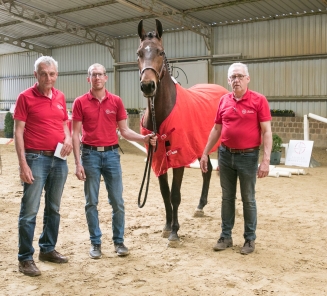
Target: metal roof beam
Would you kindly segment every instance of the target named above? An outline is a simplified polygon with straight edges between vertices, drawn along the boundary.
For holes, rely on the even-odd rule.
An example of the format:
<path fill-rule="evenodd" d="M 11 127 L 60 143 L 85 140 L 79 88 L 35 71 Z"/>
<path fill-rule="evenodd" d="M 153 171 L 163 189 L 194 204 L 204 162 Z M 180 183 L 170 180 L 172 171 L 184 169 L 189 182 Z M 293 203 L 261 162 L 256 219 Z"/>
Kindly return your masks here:
<path fill-rule="evenodd" d="M 8 44 L 16 46 L 27 50 L 36 52 L 40 53 L 44 55 L 51 55 L 51 50 L 47 48 L 43 47 L 27 42 L 1 34 L 0 35 L 0 42 L 8 43 Z"/>
<path fill-rule="evenodd" d="M 1 5 L 9 14 L 17 17 L 21 20 L 31 23 L 32 22 L 36 24 L 45 28 L 53 28 L 58 30 L 62 32 L 68 33 L 107 47 L 109 50 L 113 58 L 114 58 L 115 39 L 112 37 L 85 27 L 81 26 L 75 24 L 49 15 L 45 13 L 34 10 L 24 5 L 18 4 L 14 2 L 4 0 L 0 0 Z"/>
<path fill-rule="evenodd" d="M 16 20 L 18 21 L 13 21 L 5 23 L 0 24 L 0 28 L 3 27 L 5 27 L 18 24 L 22 22 L 20 21 Z"/>
<path fill-rule="evenodd" d="M 181 11 L 160 1 L 156 0 L 117 0 L 117 2 L 133 8 L 140 11 L 145 11 L 149 12 L 173 22 L 187 29 L 203 36 L 205 40 L 208 49 L 210 50 L 211 46 L 211 27 L 205 23 L 191 16 L 187 15 Z"/>
<path fill-rule="evenodd" d="M 43 37 L 51 36 L 61 34 L 63 33 L 59 31 L 52 31 L 54 32 L 40 33 L 42 34 L 30 35 L 28 37 L 28 35 L 21 37 L 20 36 L 20 40 L 26 40 L 38 38 Z M 52 46 L 51 48 L 53 48 Z"/>

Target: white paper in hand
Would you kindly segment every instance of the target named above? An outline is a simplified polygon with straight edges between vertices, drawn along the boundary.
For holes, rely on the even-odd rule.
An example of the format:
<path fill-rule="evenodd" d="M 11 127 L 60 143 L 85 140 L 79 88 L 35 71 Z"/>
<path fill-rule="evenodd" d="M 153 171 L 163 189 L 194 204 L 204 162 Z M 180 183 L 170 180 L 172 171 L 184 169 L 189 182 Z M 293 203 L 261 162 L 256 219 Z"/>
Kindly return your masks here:
<path fill-rule="evenodd" d="M 54 156 L 60 158 L 64 160 L 66 160 L 67 156 L 63 157 L 60 155 L 60 153 L 63 147 L 63 144 L 62 143 L 58 143 L 56 148 Z"/>

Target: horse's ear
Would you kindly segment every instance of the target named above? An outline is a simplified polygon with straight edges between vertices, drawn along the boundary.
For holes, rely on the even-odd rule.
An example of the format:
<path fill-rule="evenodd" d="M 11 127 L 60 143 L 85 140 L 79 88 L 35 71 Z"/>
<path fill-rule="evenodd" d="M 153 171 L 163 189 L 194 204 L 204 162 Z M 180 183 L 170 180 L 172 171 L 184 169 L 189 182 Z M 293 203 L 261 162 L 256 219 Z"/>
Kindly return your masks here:
<path fill-rule="evenodd" d="M 143 26 L 143 20 L 141 20 L 138 25 L 138 34 L 141 40 L 143 41 L 145 37 L 146 34 L 144 29 Z"/>
<path fill-rule="evenodd" d="M 155 19 L 156 23 L 156 34 L 159 40 L 161 38 L 162 34 L 163 31 L 161 22 L 157 19 Z"/>

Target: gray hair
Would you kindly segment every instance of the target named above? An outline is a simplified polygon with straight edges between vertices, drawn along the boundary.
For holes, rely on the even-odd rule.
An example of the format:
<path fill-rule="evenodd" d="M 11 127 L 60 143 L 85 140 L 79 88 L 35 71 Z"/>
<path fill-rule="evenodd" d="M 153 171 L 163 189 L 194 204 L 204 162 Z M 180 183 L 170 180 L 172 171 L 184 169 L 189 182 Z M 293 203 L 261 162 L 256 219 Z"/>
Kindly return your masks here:
<path fill-rule="evenodd" d="M 40 57 L 35 61 L 34 68 L 37 73 L 38 71 L 39 66 L 42 62 L 43 63 L 49 66 L 52 65 L 54 65 L 56 69 L 57 73 L 58 71 L 58 62 L 51 57 L 49 56 L 42 56 Z"/>
<path fill-rule="evenodd" d="M 88 76 L 91 76 L 93 68 L 98 67 L 102 67 L 103 69 L 104 74 L 106 74 L 106 69 L 102 64 L 96 63 L 94 64 L 92 64 L 88 69 Z"/>
<path fill-rule="evenodd" d="M 228 72 L 228 79 L 231 75 L 232 69 L 236 67 L 240 67 L 243 68 L 244 72 L 245 70 L 245 75 L 249 76 L 249 73 L 247 65 L 246 65 L 242 63 L 238 62 L 239 63 L 234 63 L 229 67 Z"/>

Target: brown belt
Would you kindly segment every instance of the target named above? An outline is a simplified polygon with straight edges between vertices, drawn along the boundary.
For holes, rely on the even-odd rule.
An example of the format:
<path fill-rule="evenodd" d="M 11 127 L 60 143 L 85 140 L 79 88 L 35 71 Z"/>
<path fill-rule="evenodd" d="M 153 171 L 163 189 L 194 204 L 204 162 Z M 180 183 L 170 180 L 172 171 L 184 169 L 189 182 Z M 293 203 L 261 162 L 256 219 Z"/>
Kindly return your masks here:
<path fill-rule="evenodd" d="M 99 152 L 103 152 L 105 151 L 117 149 L 119 146 L 119 144 L 117 144 L 110 146 L 94 146 L 83 144 L 82 143 L 82 147 L 87 149 L 94 150 Z"/>
<path fill-rule="evenodd" d="M 231 153 L 246 153 L 253 152 L 259 149 L 259 146 L 245 149 L 236 149 L 227 147 L 224 143 L 221 143 L 221 146 L 225 148 Z"/>
<path fill-rule="evenodd" d="M 26 148 L 25 153 L 31 153 L 38 154 L 46 156 L 54 156 L 54 151 L 37 150 L 31 149 L 27 149 Z"/>

